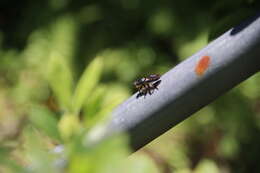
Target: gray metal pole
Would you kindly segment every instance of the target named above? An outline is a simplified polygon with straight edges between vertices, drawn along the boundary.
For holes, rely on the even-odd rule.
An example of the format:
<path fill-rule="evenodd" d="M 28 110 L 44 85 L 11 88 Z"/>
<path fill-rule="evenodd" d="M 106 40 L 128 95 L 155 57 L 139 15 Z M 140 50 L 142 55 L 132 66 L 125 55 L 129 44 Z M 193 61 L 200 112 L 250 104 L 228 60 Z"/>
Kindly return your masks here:
<path fill-rule="evenodd" d="M 244 80 L 259 71 L 260 67 L 260 17 L 258 16 L 228 31 L 203 49 L 178 65 L 166 73 L 161 78 L 161 83 L 158 88 L 152 95 L 148 94 L 145 98 L 143 97 L 136 98 L 136 94 L 117 107 L 112 113 L 112 119 L 107 125 L 103 136 L 107 137 L 117 132 L 128 132 L 130 135 L 131 145 L 135 151 L 145 145 L 194 113 L 204 106 L 208 104 L 218 97 Z"/>

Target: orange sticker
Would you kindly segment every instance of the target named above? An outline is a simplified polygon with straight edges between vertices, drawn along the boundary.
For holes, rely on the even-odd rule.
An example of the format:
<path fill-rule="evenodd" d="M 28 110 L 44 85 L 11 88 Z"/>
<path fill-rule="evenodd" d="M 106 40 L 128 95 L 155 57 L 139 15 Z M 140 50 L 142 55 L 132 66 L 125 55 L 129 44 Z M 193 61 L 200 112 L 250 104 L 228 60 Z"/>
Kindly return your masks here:
<path fill-rule="evenodd" d="M 210 63 L 210 57 L 208 56 L 203 56 L 198 62 L 195 69 L 196 74 L 200 76 L 203 75 L 208 68 Z"/>

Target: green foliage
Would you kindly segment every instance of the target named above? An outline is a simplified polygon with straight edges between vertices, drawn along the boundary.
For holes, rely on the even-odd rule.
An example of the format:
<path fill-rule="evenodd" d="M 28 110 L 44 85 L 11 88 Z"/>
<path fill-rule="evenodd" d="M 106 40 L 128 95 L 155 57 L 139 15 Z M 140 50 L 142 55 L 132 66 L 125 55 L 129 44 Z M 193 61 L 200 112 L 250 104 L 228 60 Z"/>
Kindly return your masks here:
<path fill-rule="evenodd" d="M 81 146 L 80 144 L 76 144 L 72 149 L 70 152 L 71 153 L 69 157 L 71 162 L 69 163 L 68 168 L 69 172 L 74 173 L 72 172 L 85 173 L 97 173 L 102 172 L 106 173 L 113 172 L 121 172 L 125 169 L 122 169 L 121 164 L 123 164 L 122 159 L 126 157 L 129 153 L 128 149 L 125 146 L 127 143 L 126 139 L 122 136 L 118 137 L 117 135 L 117 138 L 110 139 L 102 142 L 96 146 L 88 145 Z"/>
<path fill-rule="evenodd" d="M 249 16 L 253 15 L 260 7 L 259 1 L 255 0 L 201 1 L 166 0 L 159 3 L 155 0 L 145 0 L 97 1 L 89 2 L 81 0 L 53 0 L 41 1 L 17 1 L 16 8 L 8 1 L 0 1 L 0 22 L 0 172 L 47 172 L 51 173 L 68 172 L 100 173 L 113 172 L 155 173 L 160 172 L 247 172 L 254 165 L 259 173 L 259 132 L 260 128 L 259 107 L 260 90 L 259 86 L 260 78 L 259 74 L 254 76 L 209 106 L 201 110 L 194 116 L 159 138 L 144 149 L 126 158 L 130 153 L 127 136 L 118 136 L 94 145 L 88 136 L 93 132 L 94 136 L 99 134 L 98 127 L 105 128 L 101 125 L 110 118 L 109 115 L 113 108 L 129 97 L 133 91 L 132 82 L 138 77 L 152 73 L 163 73 L 207 44 L 207 40 L 213 39 Z M 63 153 L 55 151 L 63 145 Z"/>
<path fill-rule="evenodd" d="M 203 159 L 195 170 L 194 173 L 209 172 L 213 173 L 217 173 L 220 172 L 220 171 L 215 162 L 210 160 L 205 159 L 204 161 Z"/>
<path fill-rule="evenodd" d="M 10 173 L 8 172 L 17 172 L 26 173 L 26 170 L 21 166 L 17 164 L 14 160 L 10 160 L 9 155 L 11 151 L 10 148 L 4 147 L 0 147 L 0 161 L 1 165 L 0 170 L 2 172 Z"/>
<path fill-rule="evenodd" d="M 60 106 L 64 108 L 69 108 L 72 96 L 72 88 L 73 84 L 72 75 L 68 66 L 64 60 L 59 57 L 51 57 L 50 61 L 48 64 L 48 71 L 47 78 L 48 76 L 48 81 L 52 90 L 55 95 Z"/>
<path fill-rule="evenodd" d="M 42 130 L 47 136 L 51 137 L 55 140 L 59 141 L 61 140 L 60 135 L 58 131 L 57 124 L 58 122 L 54 114 L 47 109 L 43 107 L 36 106 L 32 108 L 29 119 L 34 126 Z"/>
<path fill-rule="evenodd" d="M 49 141 L 44 137 L 40 135 L 39 135 L 37 130 L 29 126 L 30 127 L 25 128 L 24 131 L 24 136 L 25 140 L 24 147 L 24 156 L 30 164 L 28 165 L 27 166 L 27 172 L 37 172 L 42 173 L 47 171 L 48 172 L 53 173 L 60 172 L 58 167 L 55 167 L 55 159 L 57 159 L 57 158 L 54 154 L 49 151 L 47 146 Z"/>
<path fill-rule="evenodd" d="M 102 58 L 100 57 L 98 57 L 94 59 L 86 69 L 80 79 L 75 89 L 74 96 L 73 94 L 72 101 L 72 112 L 74 112 L 78 113 L 82 106 L 84 102 L 89 96 L 97 84 L 97 83 L 99 80 L 102 70 Z"/>
<path fill-rule="evenodd" d="M 66 113 L 65 113 L 60 120 L 58 126 L 59 130 L 61 134 L 62 139 L 66 140 L 64 141 L 69 141 L 73 135 L 78 134 L 81 128 L 81 124 L 80 124 L 78 116 L 76 114 Z"/>
<path fill-rule="evenodd" d="M 97 87 L 95 93 L 91 94 L 90 99 L 88 99 L 83 109 L 84 113 L 84 121 L 87 127 L 90 128 L 97 124 L 106 120 L 107 120 L 106 114 L 107 115 L 110 113 L 112 109 L 124 100 L 129 96 L 129 92 L 128 89 L 118 84 L 114 84 L 114 85 L 101 86 Z"/>

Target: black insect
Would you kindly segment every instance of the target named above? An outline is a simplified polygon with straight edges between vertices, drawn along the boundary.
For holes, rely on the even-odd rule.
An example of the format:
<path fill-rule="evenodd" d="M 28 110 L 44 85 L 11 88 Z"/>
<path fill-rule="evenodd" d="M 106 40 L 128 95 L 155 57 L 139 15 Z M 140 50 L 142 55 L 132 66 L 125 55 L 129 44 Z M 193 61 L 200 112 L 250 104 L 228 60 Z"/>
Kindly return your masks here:
<path fill-rule="evenodd" d="M 152 75 L 147 76 L 149 77 L 144 77 L 135 81 L 134 84 L 134 86 L 138 89 L 138 93 L 136 97 L 138 98 L 142 96 L 144 96 L 144 98 L 147 94 L 151 95 L 155 89 L 159 89 L 157 88 L 158 86 L 161 82 L 162 81 L 158 79 L 160 79 L 160 75 L 154 74 Z"/>

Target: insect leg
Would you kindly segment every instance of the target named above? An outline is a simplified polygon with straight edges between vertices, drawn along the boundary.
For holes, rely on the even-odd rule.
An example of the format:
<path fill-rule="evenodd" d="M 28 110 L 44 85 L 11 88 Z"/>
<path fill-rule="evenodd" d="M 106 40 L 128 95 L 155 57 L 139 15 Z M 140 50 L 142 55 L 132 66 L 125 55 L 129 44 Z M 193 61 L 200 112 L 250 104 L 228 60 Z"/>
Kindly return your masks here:
<path fill-rule="evenodd" d="M 152 84 L 153 88 L 158 90 L 158 88 L 157 88 L 161 82 L 161 80 L 159 80 L 157 81 Z"/>

